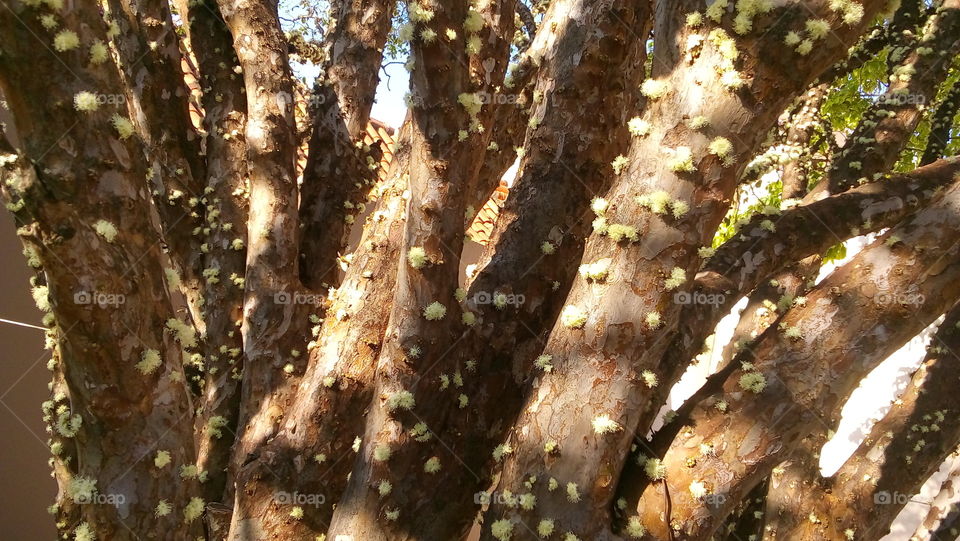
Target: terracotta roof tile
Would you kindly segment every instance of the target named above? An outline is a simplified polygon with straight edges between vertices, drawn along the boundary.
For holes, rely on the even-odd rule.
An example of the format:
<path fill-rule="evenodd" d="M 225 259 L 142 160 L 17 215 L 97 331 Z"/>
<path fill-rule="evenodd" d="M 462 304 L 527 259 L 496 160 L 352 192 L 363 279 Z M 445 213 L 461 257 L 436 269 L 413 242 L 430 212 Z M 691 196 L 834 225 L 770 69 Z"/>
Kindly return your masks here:
<path fill-rule="evenodd" d="M 487 245 L 490 241 L 494 227 L 499 216 L 500 211 L 505 203 L 509 193 L 509 188 L 506 182 L 501 180 L 500 185 L 495 189 L 490 198 L 477 214 L 467 231 L 467 235 L 475 242 L 482 245 Z"/>

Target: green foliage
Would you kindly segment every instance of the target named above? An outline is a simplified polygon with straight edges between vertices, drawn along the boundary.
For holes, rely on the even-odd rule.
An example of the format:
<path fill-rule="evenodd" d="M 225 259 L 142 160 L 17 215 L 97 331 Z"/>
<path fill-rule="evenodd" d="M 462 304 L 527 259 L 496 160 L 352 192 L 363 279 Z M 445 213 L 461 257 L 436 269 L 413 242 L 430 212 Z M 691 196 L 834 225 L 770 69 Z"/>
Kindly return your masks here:
<path fill-rule="evenodd" d="M 409 21 L 406 9 L 398 3 L 398 7 L 394 12 L 391 31 L 388 37 L 384 50 L 384 62 L 405 62 L 410 52 L 408 43 L 400 39 L 399 30 Z"/>
<path fill-rule="evenodd" d="M 836 131 L 845 132 L 854 129 L 877 96 L 885 90 L 885 83 L 887 79 L 887 61 L 888 51 L 884 50 L 878 55 L 864 63 L 864 65 L 850 73 L 847 77 L 838 81 L 825 101 L 821 111 L 823 117 Z"/>
<path fill-rule="evenodd" d="M 847 248 L 844 243 L 840 243 L 834 246 L 833 246 L 826 251 L 822 258 L 822 263 L 825 264 L 835 261 L 844 259 L 847 254 Z"/>
<path fill-rule="evenodd" d="M 782 203 L 783 184 L 779 179 L 765 184 L 758 180 L 754 185 L 740 186 L 736 195 L 736 204 L 732 206 L 730 210 L 720 225 L 713 239 L 711 247 L 716 248 L 736 235 L 740 226 L 766 209 L 779 209 Z M 743 206 L 744 201 L 749 202 Z"/>
<path fill-rule="evenodd" d="M 960 69 L 956 61 L 949 72 L 946 79 L 933 103 L 912 135 L 908 144 L 895 167 L 896 171 L 905 172 L 917 167 L 927 145 L 930 134 L 932 116 L 952 85 L 960 84 Z M 958 122 L 960 122 L 960 114 L 954 120 L 949 141 L 944 153 L 947 156 L 955 155 L 960 149 L 960 138 L 958 138 Z"/>

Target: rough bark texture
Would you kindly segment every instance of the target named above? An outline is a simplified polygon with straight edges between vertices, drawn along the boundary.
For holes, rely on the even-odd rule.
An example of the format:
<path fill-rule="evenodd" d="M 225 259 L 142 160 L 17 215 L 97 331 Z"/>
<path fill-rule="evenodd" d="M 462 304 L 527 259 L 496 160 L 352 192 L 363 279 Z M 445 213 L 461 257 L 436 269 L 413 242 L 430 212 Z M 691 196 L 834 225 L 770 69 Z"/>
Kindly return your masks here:
<path fill-rule="evenodd" d="M 874 426 L 861 446 L 833 476 L 823 480 L 813 473 L 791 482 L 796 485 L 787 490 L 777 505 L 769 509 L 771 516 L 782 515 L 776 526 L 766 533 L 772 539 L 847 539 L 850 530 L 857 539 L 872 540 L 879 539 L 888 533 L 890 524 L 912 496 L 960 442 L 960 421 L 955 414 L 960 404 L 956 391 L 960 344 L 960 309 L 955 308 L 948 314 L 931 340 L 926 357 L 906 388 L 883 419 Z"/>
<path fill-rule="evenodd" d="M 732 373 L 719 394 L 698 403 L 691 415 L 690 428 L 679 433 L 662 460 L 672 476 L 648 486 L 635 506 L 644 524 L 656 538 L 692 539 L 716 529 L 719 519 L 798 445 L 800 439 L 815 430 L 827 430 L 836 425 L 840 408 L 861 377 L 942 313 L 960 293 L 951 283 L 956 277 L 956 243 L 950 240 L 957 235 L 960 185 L 954 184 L 934 203 L 871 245 L 809 293 L 804 304 L 789 311 L 739 360 L 750 364 Z M 716 507 L 703 507 L 689 488 L 692 483 L 702 483 L 708 493 L 723 496 Z M 669 490 L 673 502 L 669 516 L 661 505 L 664 490 Z M 708 456 L 698 456 L 701 443 L 713 447 Z M 727 411 L 716 408 L 717 400 L 727 401 Z M 682 467 L 690 457 L 696 460 L 694 467 Z M 830 323 L 841 321 L 844 325 L 827 330 Z"/>
<path fill-rule="evenodd" d="M 500 504 L 485 513 L 484 538 L 492 538 L 493 530 L 488 525 L 498 521 L 523 522 L 528 532 L 536 529 L 539 519 L 553 519 L 575 535 L 598 539 L 610 533 L 610 512 L 614 491 L 635 432 L 645 432 L 657 410 L 648 399 L 650 386 L 643 378 L 644 369 L 654 374 L 670 340 L 662 340 L 675 326 L 680 306 L 664 280 L 677 268 L 686 274 L 697 262 L 697 248 L 704 245 L 727 209 L 727 199 L 735 187 L 737 168 L 729 167 L 731 161 L 751 153 L 787 103 L 850 46 L 836 40 L 790 66 L 756 62 L 764 37 L 738 41 L 740 71 L 751 74 L 751 83 L 735 93 L 720 84 L 710 71 L 697 69 L 718 62 L 723 54 L 710 42 L 682 48 L 667 46 L 654 49 L 652 77 L 667 84 L 668 93 L 648 103 L 640 115 L 654 126 L 648 135 L 633 140 L 621 178 L 604 196 L 611 207 L 601 213 L 608 223 L 606 236 L 601 229 L 588 238 L 582 262 L 593 264 L 610 257 L 610 276 L 599 281 L 576 280 L 567 301 L 570 317 L 555 324 L 543 353 L 554 358 L 554 367 L 531 392 L 510 438 L 515 452 L 504 459 L 501 487 L 516 493 L 530 491 L 539 501 L 535 514 Z M 686 44 L 689 30 L 681 26 L 686 6 L 679 3 L 655 12 L 654 35 L 670 36 L 671 44 Z M 635 199 L 639 195 L 661 194 L 687 205 L 691 211 L 659 214 Z M 737 142 L 724 158 L 706 152 L 710 139 L 721 135 Z M 698 115 L 707 116 L 715 129 L 704 135 L 689 128 L 685 121 Z M 547 480 L 552 477 L 562 486 L 575 488 L 575 498 L 551 491 Z M 772 13 L 758 18 L 768 24 L 789 25 L 792 17 Z M 594 421 L 608 419 L 606 432 L 596 430 Z M 680 147 L 691 153 L 690 164 L 669 164 L 684 161 Z M 523 489 L 531 475 L 541 482 Z M 623 235 L 622 224 L 636 229 Z M 553 452 L 543 447 L 552 442 Z"/>
<path fill-rule="evenodd" d="M 960 109 L 960 84 L 955 82 L 944 96 L 931 120 L 931 128 L 926 147 L 920 161 L 921 165 L 929 164 L 943 157 L 943 152 L 948 144 L 953 126 L 953 121 Z"/>
<path fill-rule="evenodd" d="M 171 246 L 170 254 L 181 278 L 181 289 L 186 296 L 192 316 L 202 331 L 203 262 L 200 248 L 201 240 L 191 232 L 203 223 L 202 209 L 195 203 L 203 194 L 205 167 L 201 154 L 200 136 L 190 122 L 189 93 L 181 73 L 181 48 L 167 3 L 160 0 L 147 0 L 132 2 L 106 2 L 110 19 L 119 28 L 119 35 L 112 42 L 117 52 L 131 117 L 143 142 L 148 168 L 146 174 L 163 228 L 164 241 Z"/>
<path fill-rule="evenodd" d="M 189 314 L 175 312 L 162 271 L 166 264 L 151 218 L 150 191 L 144 180 L 147 167 L 140 138 L 121 139 L 111 125 L 111 115 L 128 115 L 121 99 L 109 100 L 92 110 L 75 108 L 75 97 L 80 92 L 115 93 L 124 88 L 115 63 L 89 65 L 81 52 L 71 51 L 35 56 L 34 36 L 53 37 L 23 5 L 19 14 L 6 5 L 0 15 L 0 87 L 17 122 L 11 127 L 20 143 L 19 157 L 4 158 L 6 189 L 31 259 L 43 269 L 45 279 L 37 303 L 49 313 L 44 322 L 55 331 L 59 348 L 56 371 L 66 385 L 55 385 L 48 407 L 51 417 L 51 434 L 66 456 L 58 471 L 59 494 L 55 509 L 59 533 L 65 537 L 89 532 L 101 539 L 131 539 L 144 532 L 169 532 L 170 536 L 190 537 L 200 532 L 199 513 L 186 522 L 183 513 L 191 497 L 198 495 L 197 482 L 179 477 L 179 469 L 195 462 L 191 425 L 191 399 L 184 380 L 182 357 L 190 343 L 190 334 L 172 331 L 189 325 Z M 107 26 L 97 13 L 77 8 L 63 11 L 62 25 L 77 32 L 85 42 L 106 38 Z M 169 452 L 170 464 L 159 469 L 152 459 L 159 450 Z M 153 360 L 149 374 L 137 367 L 144 355 Z M 154 513 L 161 500 L 171 505 L 170 515 Z M 104 497 L 121 504 L 103 506 Z M 97 131 L 79 127 L 97 125 Z"/>
<path fill-rule="evenodd" d="M 865 114 L 864 120 L 850 136 L 849 142 L 838 155 L 831 168 L 830 192 L 841 192 L 886 170 L 896 161 L 902 147 L 922 118 L 923 111 L 936 97 L 938 85 L 943 81 L 954 57 L 960 49 L 960 2 L 945 0 L 928 20 L 922 32 L 915 39 L 919 42 L 905 44 L 893 50 L 890 59 L 896 63 L 891 72 L 891 80 L 887 90 Z"/>
<path fill-rule="evenodd" d="M 410 195 L 395 294 L 384 346 L 377 363 L 374 397 L 351 478 L 333 518 L 329 533 L 356 535 L 368 539 L 385 539 L 397 530 L 385 517 L 388 508 L 399 513 L 409 512 L 406 504 L 437 506 L 427 495 L 433 491 L 427 482 L 403 485 L 398 497 L 382 502 L 376 485 L 385 480 L 400 486 L 405 475 L 426 469 L 430 460 L 454 468 L 455 455 L 444 453 L 443 447 L 423 450 L 408 432 L 419 422 L 434 427 L 444 411 L 439 407 L 413 412 L 414 401 L 426 402 L 421 380 L 430 380 L 465 326 L 455 303 L 467 196 L 479 170 L 482 151 L 490 141 L 481 128 L 494 114 L 490 107 L 480 107 L 479 93 L 491 93 L 502 82 L 506 67 L 506 55 L 496 55 L 487 70 L 462 47 L 469 35 L 466 27 L 448 46 L 424 38 L 424 32 L 440 33 L 462 23 L 473 9 L 465 3 L 423 4 L 435 14 L 427 20 L 414 21 L 419 37 L 412 42 L 414 69 L 412 76 L 412 136 L 409 185 Z M 487 27 L 513 26 L 513 1 L 480 2 L 475 8 Z M 423 523 L 415 525 L 429 537 L 445 538 L 443 521 L 432 520 L 430 512 L 423 511 Z M 447 75 L 439 80 L 428 75 L 443 65 Z M 417 515 L 411 514 L 408 524 L 414 524 Z M 499 32 L 487 30 L 487 36 L 497 36 Z"/>
<path fill-rule="evenodd" d="M 396 155 L 380 197 L 339 291 L 328 300 L 327 317 L 314 328 L 315 342 L 310 349 L 309 363 L 296 398 L 286 412 L 281 431 L 260 452 L 258 457 L 242 469 L 237 481 L 239 498 L 234 512 L 248 524 L 243 534 L 254 538 L 256 532 L 274 532 L 300 536 L 326 529 L 345 486 L 355 452 L 351 447 L 363 428 L 352 421 L 363 415 L 370 402 L 377 357 L 382 346 L 394 288 L 406 213 L 407 168 L 409 163 L 409 122 L 400 131 Z M 311 495 L 317 504 L 305 507 L 304 521 L 292 521 L 289 516 L 290 501 L 280 497 L 281 493 Z"/>
<path fill-rule="evenodd" d="M 353 219 L 361 211 L 375 180 L 372 169 L 379 159 L 373 159 L 379 149 L 362 148 L 362 139 L 367 127 L 378 81 L 378 74 L 395 4 L 393 0 L 353 0 L 339 4 L 339 10 L 334 13 L 335 23 L 326 40 L 325 79 L 318 80 L 309 100 L 313 122 L 301 192 L 300 216 L 303 227 L 300 250 L 302 279 L 305 285 L 320 294 L 328 287 L 336 285 L 338 268 L 337 257 L 342 254 Z"/>
<path fill-rule="evenodd" d="M 741 233 L 719 247 L 704 266 L 698 279 L 706 286 L 720 292 L 727 288 L 740 292 L 750 291 L 763 278 L 778 270 L 783 261 L 796 261 L 813 254 L 821 253 L 834 244 L 855 236 L 877 231 L 897 223 L 919 207 L 922 201 L 929 201 L 938 190 L 953 180 L 953 176 L 960 171 L 960 159 L 950 158 L 913 171 L 907 175 L 895 175 L 785 211 L 774 219 L 775 234 L 761 226 L 763 221 L 772 219 L 767 216 L 758 216 L 740 228 Z M 720 282 L 720 289 L 711 284 Z"/>
<path fill-rule="evenodd" d="M 219 8 L 231 33 L 243 77 L 247 106 L 245 130 L 249 208 L 247 224 L 248 237 L 244 281 L 244 301 L 241 329 L 245 362 L 243 369 L 238 432 L 231 463 L 233 473 L 255 453 L 256 448 L 276 432 L 294 380 L 302 373 L 306 363 L 304 331 L 308 328 L 307 315 L 311 306 L 294 301 L 300 290 L 297 253 L 298 223 L 295 164 L 297 139 L 294 117 L 294 96 L 285 42 L 280 29 L 275 6 L 264 0 L 219 1 Z"/>
<path fill-rule="evenodd" d="M 236 72 L 238 61 L 232 49 L 232 38 L 214 3 L 209 1 L 201 3 L 192 3 L 186 12 L 189 25 L 189 38 L 197 57 L 199 74 L 204 88 L 202 103 L 204 111 L 203 127 L 206 132 L 206 172 L 205 187 L 197 202 L 206 208 L 206 223 L 198 231 L 202 240 L 203 268 L 218 269 L 217 278 L 206 282 L 202 307 L 205 353 L 202 366 L 204 373 L 201 404 L 195 425 L 198 454 L 198 469 L 207 472 L 208 480 L 203 486 L 206 497 L 211 502 L 231 502 L 233 488 L 227 473 L 239 415 L 240 385 L 244 364 L 243 345 L 241 330 L 246 258 L 248 201 L 235 195 L 246 190 L 247 164 L 246 160 L 245 129 L 247 107 L 242 76 Z"/>
<path fill-rule="evenodd" d="M 287 8 L 269 0 L 151 0 L 91 4 L 30 0 L 0 6 L 0 113 L 14 120 L 0 129 L 0 190 L 18 225 L 52 355 L 50 399 L 43 404 L 58 491 L 55 513 L 61 539 L 222 539 L 505 540 L 736 539 L 876 539 L 901 505 L 870 505 L 883 493 L 911 494 L 960 440 L 954 405 L 955 359 L 934 343 L 907 391 L 835 478 L 819 479 L 818 454 L 849 393 L 872 367 L 955 303 L 960 294 L 957 240 L 960 236 L 960 158 L 942 158 L 958 101 L 949 64 L 960 48 L 960 2 L 907 0 L 884 18 L 885 0 L 750 1 L 492 0 L 336 0 L 323 24 L 319 77 L 310 93 L 298 88 L 287 52 L 314 46 L 289 26 Z M 395 149 L 363 145 L 381 65 L 393 35 L 410 45 L 410 109 Z M 647 440 L 668 393 L 733 301 L 751 298 L 717 373 Z M 477 265 L 464 274 L 464 232 L 515 160 L 520 168 Z M 861 119 L 837 109 L 856 77 L 877 78 L 875 62 L 854 73 L 877 54 L 888 54 L 890 83 Z M 892 229 L 817 287 L 811 282 L 827 249 L 855 235 Z M 952 526 L 947 483 L 923 535 L 939 535 Z M 780 182 L 762 206 L 745 201 L 770 175 Z M 922 157 L 908 144 L 928 121 L 932 132 Z M 953 313 L 937 334 L 942 346 L 956 339 Z M 359 245 L 349 249 L 346 234 L 363 229 Z M 387 155 L 395 156 L 386 176 L 375 174 Z M 839 138 L 830 123 L 851 130 Z"/>

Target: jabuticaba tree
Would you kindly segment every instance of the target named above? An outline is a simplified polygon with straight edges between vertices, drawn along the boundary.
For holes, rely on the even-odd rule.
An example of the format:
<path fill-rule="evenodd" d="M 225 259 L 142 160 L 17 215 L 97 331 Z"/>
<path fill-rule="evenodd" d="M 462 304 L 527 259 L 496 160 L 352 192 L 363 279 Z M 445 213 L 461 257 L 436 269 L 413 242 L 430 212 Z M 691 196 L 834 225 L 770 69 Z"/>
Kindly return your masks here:
<path fill-rule="evenodd" d="M 316 5 L 260 0 L 9 1 L 0 10 L 0 93 L 8 122 L 0 133 L 0 192 L 17 227 L 51 353 L 49 396 L 41 400 L 57 491 L 50 510 L 60 538 L 80 541 L 142 539 L 586 540 L 829 539 L 877 539 L 888 531 L 900 508 L 960 443 L 955 391 L 960 291 L 960 159 L 956 153 L 960 0 L 890 2 L 886 0 L 333 0 Z M 823 479 L 816 461 L 850 394 L 874 366 L 945 315 L 908 387 L 835 475 Z M 367 140 L 381 67 L 404 62 L 410 75 L 406 120 L 388 141 Z M 518 172 L 477 261 L 463 261 L 466 230 L 514 161 Z M 671 387 L 707 347 L 724 352 L 722 366 L 683 406 L 656 424 Z M 918 533 L 956 529 L 954 473 Z M 730 344 L 709 341 L 721 317 L 745 296 L 751 301 Z M 850 238 L 871 235 L 866 247 L 818 283 L 814 278 Z"/>

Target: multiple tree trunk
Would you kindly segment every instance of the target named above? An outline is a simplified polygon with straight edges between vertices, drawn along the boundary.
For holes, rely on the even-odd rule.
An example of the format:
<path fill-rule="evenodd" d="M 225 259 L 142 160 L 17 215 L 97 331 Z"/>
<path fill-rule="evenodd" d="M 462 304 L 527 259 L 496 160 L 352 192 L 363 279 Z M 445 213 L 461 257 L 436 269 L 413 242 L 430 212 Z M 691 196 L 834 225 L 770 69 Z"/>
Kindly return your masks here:
<path fill-rule="evenodd" d="M 951 65 L 960 48 L 960 1 L 905 2 L 891 15 L 882 0 L 789 2 L 555 0 L 548 3 L 501 0 L 338 1 L 324 39 L 322 74 L 309 92 L 307 125 L 296 125 L 296 86 L 277 4 L 263 0 L 107 1 L 97 4 L 28 1 L 0 10 L 0 89 L 14 120 L 0 139 L 1 189 L 19 228 L 53 354 L 51 396 L 44 406 L 59 491 L 53 511 L 61 538 L 79 539 L 458 539 L 474 528 L 482 539 L 863 539 L 881 538 L 909 496 L 960 443 L 955 388 L 960 289 L 960 158 L 943 158 L 959 99 Z M 816 458 L 850 393 L 874 366 L 946 312 L 925 358 L 902 396 L 835 476 L 821 479 Z M 410 51 L 410 110 L 385 179 L 371 171 L 383 150 L 362 145 L 383 57 L 399 9 Z M 719 370 L 649 442 L 647 436 L 668 393 L 727 311 L 743 296 L 751 298 Z M 887 50 L 891 81 L 840 146 L 819 113 L 836 82 Z M 771 150 L 771 140 L 791 150 L 776 165 L 788 204 L 750 215 L 716 248 L 712 243 L 744 184 L 768 170 L 748 163 Z M 475 272 L 462 279 L 463 231 L 517 155 L 520 171 Z M 874 232 L 877 240 L 817 285 L 822 254 L 841 241 Z M 952 477 L 923 526 L 928 533 L 956 528 Z M 194 129 L 181 59 L 197 64 L 204 122 Z M 922 122 L 930 122 L 930 138 L 914 170 L 893 171 Z M 362 216 L 362 239 L 348 257 L 347 235 Z M 295 164 L 304 133 L 308 152 L 302 179 Z"/>

